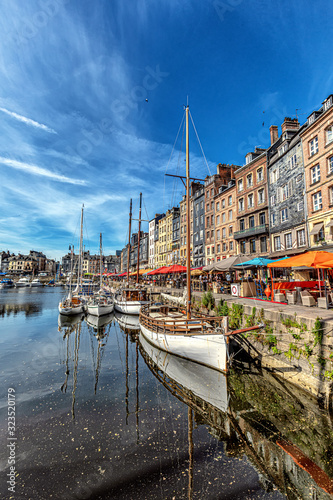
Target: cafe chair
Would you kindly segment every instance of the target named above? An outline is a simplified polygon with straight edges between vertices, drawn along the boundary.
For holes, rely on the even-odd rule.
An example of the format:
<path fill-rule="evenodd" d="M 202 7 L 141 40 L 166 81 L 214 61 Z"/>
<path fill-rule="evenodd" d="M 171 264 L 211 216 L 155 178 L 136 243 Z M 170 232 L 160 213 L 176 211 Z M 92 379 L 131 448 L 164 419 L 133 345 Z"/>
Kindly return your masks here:
<path fill-rule="evenodd" d="M 301 295 L 302 305 L 310 307 L 316 305 L 316 301 L 313 297 L 308 291 L 304 290 L 302 292 L 301 290 Z"/>

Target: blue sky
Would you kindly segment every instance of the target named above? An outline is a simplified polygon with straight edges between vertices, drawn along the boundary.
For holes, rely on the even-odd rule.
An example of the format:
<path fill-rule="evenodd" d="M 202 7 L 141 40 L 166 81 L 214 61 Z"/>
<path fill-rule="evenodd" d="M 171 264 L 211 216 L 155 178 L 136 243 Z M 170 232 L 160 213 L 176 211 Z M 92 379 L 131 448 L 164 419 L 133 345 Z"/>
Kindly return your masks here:
<path fill-rule="evenodd" d="M 332 2 L 244 0 L 30 0 L 1 1 L 0 11 L 0 250 L 28 253 L 30 249 L 44 251 L 49 258 L 60 258 L 73 242 L 77 246 L 81 205 L 85 205 L 84 242 L 93 254 L 99 250 L 99 232 L 103 233 L 104 252 L 108 254 L 124 247 L 128 237 L 129 199 L 133 198 L 134 218 L 138 217 L 139 192 L 143 193 L 143 219 L 150 219 L 179 202 L 184 189 L 180 181 L 165 177 L 165 173 L 185 173 L 184 158 L 179 156 L 180 141 L 170 159 L 188 95 L 191 113 L 207 160 L 205 165 L 195 134 L 191 131 L 191 176 L 201 178 L 216 172 L 217 163 L 243 164 L 245 154 L 256 146 L 269 146 L 269 126 L 273 124 L 280 126 L 285 116 L 295 117 L 296 109 L 301 123 L 333 91 Z"/>

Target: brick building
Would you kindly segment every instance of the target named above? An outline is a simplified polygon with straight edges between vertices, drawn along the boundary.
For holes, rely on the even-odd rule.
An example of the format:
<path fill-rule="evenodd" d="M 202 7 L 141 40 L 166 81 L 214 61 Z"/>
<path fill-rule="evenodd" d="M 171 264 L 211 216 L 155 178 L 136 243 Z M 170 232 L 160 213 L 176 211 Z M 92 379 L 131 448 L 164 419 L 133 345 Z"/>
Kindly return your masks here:
<path fill-rule="evenodd" d="M 237 230 L 234 234 L 234 238 L 237 242 L 237 254 L 250 254 L 253 256 L 267 256 L 270 250 L 269 237 L 268 210 L 267 173 L 266 149 L 256 148 L 254 152 L 251 152 L 246 155 L 246 164 L 235 172 L 237 200 Z"/>

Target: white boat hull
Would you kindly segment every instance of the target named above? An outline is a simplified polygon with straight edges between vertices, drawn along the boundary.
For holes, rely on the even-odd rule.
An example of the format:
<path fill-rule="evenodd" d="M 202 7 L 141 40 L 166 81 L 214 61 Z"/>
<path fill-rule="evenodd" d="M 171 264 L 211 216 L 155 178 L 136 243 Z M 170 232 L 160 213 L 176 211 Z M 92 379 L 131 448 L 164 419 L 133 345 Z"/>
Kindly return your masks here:
<path fill-rule="evenodd" d="M 114 309 L 114 305 L 113 304 L 101 305 L 100 304 L 94 305 L 89 305 L 88 303 L 87 308 L 87 313 L 94 316 L 101 316 L 106 315 L 112 313 Z"/>
<path fill-rule="evenodd" d="M 60 314 L 68 316 L 71 316 L 79 314 L 84 313 L 84 305 L 82 304 L 78 305 L 74 307 L 67 307 L 62 305 L 62 303 L 59 303 L 58 309 Z"/>
<path fill-rule="evenodd" d="M 139 315 L 141 307 L 141 306 L 150 303 L 147 301 L 125 301 L 117 300 L 115 297 L 114 302 L 114 304 L 115 310 L 124 314 L 135 315 Z"/>
<path fill-rule="evenodd" d="M 161 333 L 157 333 L 149 330 L 140 323 L 141 332 L 146 339 L 154 346 L 169 353 L 183 358 L 223 372 L 227 372 L 227 345 L 225 336 L 218 333 L 214 334 L 189 334 L 185 335 Z"/>

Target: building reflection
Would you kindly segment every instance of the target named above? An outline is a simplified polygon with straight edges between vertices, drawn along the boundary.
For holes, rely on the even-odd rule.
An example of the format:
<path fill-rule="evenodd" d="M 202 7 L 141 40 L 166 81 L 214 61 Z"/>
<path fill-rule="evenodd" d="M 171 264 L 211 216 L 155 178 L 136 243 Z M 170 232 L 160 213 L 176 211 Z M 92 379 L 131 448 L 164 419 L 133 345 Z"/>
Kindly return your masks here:
<path fill-rule="evenodd" d="M 26 302 L 21 304 L 13 303 L 0 304 L 0 317 L 10 316 L 11 315 L 16 315 L 22 312 L 24 313 L 26 317 L 38 314 L 41 314 L 42 308 L 40 304 Z"/>

